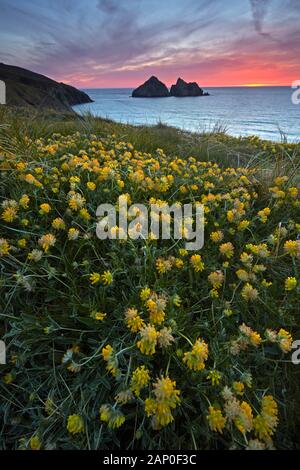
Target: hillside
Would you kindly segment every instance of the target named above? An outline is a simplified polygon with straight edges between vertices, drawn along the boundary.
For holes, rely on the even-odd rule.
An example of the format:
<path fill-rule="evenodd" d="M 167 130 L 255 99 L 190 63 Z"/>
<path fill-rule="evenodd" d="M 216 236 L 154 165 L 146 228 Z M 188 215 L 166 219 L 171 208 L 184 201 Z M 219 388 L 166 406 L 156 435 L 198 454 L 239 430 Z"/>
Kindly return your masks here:
<path fill-rule="evenodd" d="M 59 83 L 47 77 L 19 67 L 4 64 L 0 62 L 0 80 L 4 81 L 6 85 L 6 94 L 7 104 L 13 106 L 28 106 L 42 108 L 49 108 L 62 111 L 68 109 L 77 104 L 92 102 L 89 96 L 85 93 L 69 85 L 63 83 Z"/>

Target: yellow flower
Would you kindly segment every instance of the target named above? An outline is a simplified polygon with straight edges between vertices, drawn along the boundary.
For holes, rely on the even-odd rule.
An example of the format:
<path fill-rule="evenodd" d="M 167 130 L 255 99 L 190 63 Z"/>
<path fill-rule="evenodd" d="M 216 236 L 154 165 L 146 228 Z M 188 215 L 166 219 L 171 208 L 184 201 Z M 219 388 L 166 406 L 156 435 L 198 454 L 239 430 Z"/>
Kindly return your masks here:
<path fill-rule="evenodd" d="M 137 309 L 133 308 L 128 308 L 125 313 L 125 321 L 127 326 L 133 334 L 139 331 L 144 325 L 144 321 L 140 316 Z"/>
<path fill-rule="evenodd" d="M 156 330 L 154 326 L 153 326 L 149 324 L 140 329 L 140 333 L 141 339 L 137 342 L 137 346 L 141 351 L 143 354 L 148 355 L 153 355 L 155 352 L 155 348 L 157 344 L 157 341 L 159 334 Z"/>
<path fill-rule="evenodd" d="M 241 382 L 235 381 L 234 383 L 233 381 L 232 387 L 235 392 L 239 395 L 243 395 L 244 389 L 245 387 L 243 383 Z"/>
<path fill-rule="evenodd" d="M 256 300 L 258 296 L 258 292 L 250 283 L 246 283 L 242 290 L 241 294 L 243 298 L 247 301 L 252 301 Z"/>
<path fill-rule="evenodd" d="M 101 275 L 99 273 L 95 272 L 94 272 L 90 275 L 89 279 L 91 284 L 94 285 L 100 282 L 101 278 Z"/>
<path fill-rule="evenodd" d="M 79 230 L 78 230 L 74 228 L 70 228 L 68 232 L 68 238 L 69 240 L 73 240 L 73 241 L 77 239 L 78 239 L 79 235 Z"/>
<path fill-rule="evenodd" d="M 145 400 L 145 412 L 147 416 L 152 416 L 151 424 L 154 429 L 158 430 L 166 426 L 174 420 L 171 410 L 175 408 L 181 402 L 179 397 L 180 391 L 176 389 L 176 382 L 171 380 L 168 376 L 157 379 L 153 386 L 153 390 L 155 398 L 150 398 L 150 397 Z"/>
<path fill-rule="evenodd" d="M 39 213 L 42 215 L 48 214 L 51 210 L 51 206 L 47 203 L 44 203 L 40 205 L 40 209 Z"/>
<path fill-rule="evenodd" d="M 74 434 L 80 433 L 84 432 L 84 424 L 83 420 L 81 416 L 77 414 L 73 414 L 73 415 L 68 416 L 67 425 L 67 429 L 69 433 Z"/>
<path fill-rule="evenodd" d="M 20 239 L 18 241 L 18 246 L 21 248 L 25 248 L 27 244 L 27 240 L 24 238 Z"/>
<path fill-rule="evenodd" d="M 33 261 L 36 262 L 40 261 L 43 255 L 43 252 L 40 250 L 35 249 L 28 253 L 27 257 L 28 259 Z"/>
<path fill-rule="evenodd" d="M 41 443 L 39 438 L 36 434 L 35 436 L 32 436 L 29 441 L 29 445 L 31 450 L 40 450 L 41 448 Z"/>
<path fill-rule="evenodd" d="M 114 409 L 109 404 L 105 404 L 100 407 L 100 420 L 107 423 L 109 428 L 112 429 L 116 429 L 122 426 L 122 425 L 125 421 L 125 417 L 121 411 Z"/>
<path fill-rule="evenodd" d="M 219 243 L 223 240 L 224 236 L 223 232 L 220 230 L 213 232 L 210 234 L 210 239 L 215 243 Z"/>
<path fill-rule="evenodd" d="M 140 391 L 147 386 L 150 380 L 150 375 L 148 367 L 147 369 L 144 365 L 137 368 L 133 371 L 132 378 L 130 384 L 130 389 L 138 396 L 140 395 Z"/>
<path fill-rule="evenodd" d="M 278 411 L 277 404 L 274 399 L 271 395 L 267 395 L 262 398 L 261 413 L 257 415 L 253 422 L 254 430 L 257 437 L 262 440 L 269 442 L 276 429 L 278 422 Z"/>
<path fill-rule="evenodd" d="M 86 185 L 89 190 L 94 191 L 96 188 L 96 184 L 94 182 L 89 181 Z"/>
<path fill-rule="evenodd" d="M 209 410 L 209 415 L 208 413 L 207 418 L 209 425 L 210 429 L 215 432 L 223 433 L 223 430 L 226 424 L 226 417 L 223 416 L 221 410 L 216 408 L 210 405 Z"/>
<path fill-rule="evenodd" d="M 113 280 L 113 276 L 111 272 L 110 271 L 106 271 L 101 275 L 101 279 L 104 284 L 107 285 L 107 286 L 112 284 Z"/>
<path fill-rule="evenodd" d="M 244 220 L 240 221 L 237 227 L 238 231 L 242 231 L 249 227 L 250 223 L 248 220 Z"/>
<path fill-rule="evenodd" d="M 1 216 L 1 217 L 4 221 L 8 223 L 12 222 L 16 219 L 17 215 L 17 207 L 7 207 L 3 212 Z"/>
<path fill-rule="evenodd" d="M 163 322 L 165 317 L 165 313 L 164 310 L 166 306 L 166 299 L 162 296 L 158 296 L 157 294 L 153 293 L 149 299 L 147 300 L 146 304 L 148 312 L 149 312 L 150 322 L 155 324 L 159 324 Z"/>
<path fill-rule="evenodd" d="M 24 209 L 27 209 L 29 206 L 30 199 L 28 195 L 24 194 L 20 199 L 19 201 L 19 205 Z"/>
<path fill-rule="evenodd" d="M 208 375 L 207 378 L 207 380 L 210 380 L 213 386 L 218 385 L 220 383 L 221 377 L 221 373 L 216 370 L 211 370 Z"/>
<path fill-rule="evenodd" d="M 214 271 L 216 272 L 212 272 L 208 277 L 208 280 L 212 285 L 215 288 L 220 288 L 224 280 L 224 274 L 220 271 Z"/>
<path fill-rule="evenodd" d="M 287 331 L 283 329 L 280 329 L 277 335 L 277 341 L 281 350 L 285 353 L 290 352 L 292 348 L 293 339 L 292 338 L 291 334 Z"/>
<path fill-rule="evenodd" d="M 205 361 L 207 360 L 208 356 L 208 346 L 205 342 L 205 341 L 199 338 L 198 338 L 195 343 L 191 351 L 184 353 L 183 360 L 184 364 L 185 362 L 189 368 L 195 371 L 199 371 L 205 368 Z"/>
<path fill-rule="evenodd" d="M 105 422 L 109 422 L 110 416 L 111 418 L 111 406 L 106 404 L 101 406 L 99 412 L 100 410 L 100 417 L 101 421 Z"/>
<path fill-rule="evenodd" d="M 288 277 L 285 281 L 285 289 L 286 291 L 290 291 L 295 289 L 297 285 L 297 279 L 294 277 Z"/>
<path fill-rule="evenodd" d="M 65 223 L 62 218 L 57 218 L 52 221 L 52 227 L 57 230 L 64 230 L 66 227 Z"/>
<path fill-rule="evenodd" d="M 79 210 L 79 216 L 83 219 L 87 221 L 91 219 L 91 216 L 86 208 L 83 208 Z"/>
<path fill-rule="evenodd" d="M 270 215 L 271 211 L 269 207 L 268 207 L 264 208 L 265 209 L 259 211 L 258 213 L 258 217 L 259 217 L 261 222 L 264 223 L 266 223 L 269 215 Z"/>
<path fill-rule="evenodd" d="M 11 248 L 9 244 L 6 239 L 2 238 L 0 238 L 0 256 L 4 256 L 8 254 Z"/>
<path fill-rule="evenodd" d="M 219 250 L 222 256 L 223 256 L 229 259 L 233 256 L 234 252 L 234 248 L 231 242 L 228 242 L 221 245 L 220 246 Z"/>
<path fill-rule="evenodd" d="M 116 376 L 118 369 L 118 364 L 116 359 L 114 350 L 111 345 L 107 344 L 103 349 L 102 347 L 102 356 L 104 360 L 107 364 L 106 369 L 114 376 Z"/>
<path fill-rule="evenodd" d="M 284 244 L 284 251 L 290 255 L 296 257 L 300 257 L 300 240 L 287 240 Z"/>
<path fill-rule="evenodd" d="M 48 252 L 49 248 L 55 245 L 56 239 L 54 235 L 50 233 L 43 235 L 38 241 L 39 244 L 45 252 Z"/>
<path fill-rule="evenodd" d="M 9 384 L 13 382 L 13 377 L 12 373 L 8 372 L 10 373 L 6 373 L 3 378 L 3 382 L 8 385 Z"/>
<path fill-rule="evenodd" d="M 69 196 L 69 200 L 68 202 L 69 206 L 73 211 L 77 211 L 83 207 L 85 203 L 85 198 L 78 193 L 74 193 L 72 192 Z"/>
<path fill-rule="evenodd" d="M 97 311 L 93 311 L 90 316 L 96 320 L 99 321 L 103 321 L 107 315 L 106 313 L 101 312 Z"/>
<path fill-rule="evenodd" d="M 204 267 L 204 263 L 202 261 L 201 255 L 197 254 L 195 254 L 191 256 L 190 261 L 195 271 L 195 272 L 199 272 L 203 271 Z"/>
<path fill-rule="evenodd" d="M 179 307 L 180 307 L 180 306 L 182 302 L 182 301 L 179 295 L 175 294 L 173 297 L 172 301 L 174 306 Z"/>
<path fill-rule="evenodd" d="M 239 431 L 243 434 L 244 434 L 251 431 L 253 427 L 253 416 L 251 407 L 247 402 L 243 401 L 239 406 L 239 409 L 238 414 L 234 419 L 234 423 Z"/>
<path fill-rule="evenodd" d="M 180 401 L 179 394 L 180 396 L 180 391 L 176 389 L 176 382 L 171 380 L 168 376 L 164 377 L 162 376 L 154 383 L 153 388 L 154 393 L 156 401 L 160 403 L 163 403 L 167 405 L 172 408 L 175 408 Z"/>
<path fill-rule="evenodd" d="M 254 331 L 250 334 L 249 340 L 250 339 L 251 344 L 256 347 L 260 345 L 262 340 L 260 334 Z"/>
<path fill-rule="evenodd" d="M 151 292 L 150 288 L 146 287 L 142 289 L 140 293 L 140 298 L 142 301 L 146 301 L 149 297 L 151 293 Z"/>

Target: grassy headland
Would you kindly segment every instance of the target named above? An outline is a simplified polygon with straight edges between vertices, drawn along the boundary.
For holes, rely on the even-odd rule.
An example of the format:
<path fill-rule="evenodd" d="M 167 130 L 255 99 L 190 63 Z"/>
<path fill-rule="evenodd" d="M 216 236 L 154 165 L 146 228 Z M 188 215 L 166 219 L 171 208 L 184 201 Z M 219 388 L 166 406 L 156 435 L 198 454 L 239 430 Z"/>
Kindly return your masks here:
<path fill-rule="evenodd" d="M 235 139 L 220 130 L 207 134 L 192 134 L 165 126 L 136 127 L 91 117 L 4 108 L 0 109 L 0 267 L 0 335 L 7 344 L 7 365 L 0 370 L 1 415 L 0 448 L 94 449 L 133 448 L 158 449 L 299 448 L 299 398 L 300 366 L 291 363 L 292 340 L 300 338 L 299 322 L 300 216 L 299 182 L 300 144 L 264 142 L 255 137 Z M 200 252 L 188 253 L 183 243 L 172 240 L 100 241 L 95 235 L 96 207 L 103 202 L 117 204 L 119 196 L 135 203 L 202 203 L 205 207 L 205 245 Z"/>

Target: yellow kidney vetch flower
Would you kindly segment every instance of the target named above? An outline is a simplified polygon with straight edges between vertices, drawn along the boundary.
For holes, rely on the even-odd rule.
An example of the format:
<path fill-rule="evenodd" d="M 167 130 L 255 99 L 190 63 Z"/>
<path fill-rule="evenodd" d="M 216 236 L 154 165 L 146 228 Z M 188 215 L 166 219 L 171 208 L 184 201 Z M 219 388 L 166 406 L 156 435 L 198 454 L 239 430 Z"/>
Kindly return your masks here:
<path fill-rule="evenodd" d="M 141 328 L 139 332 L 140 336 L 140 340 L 137 342 L 137 346 L 143 354 L 147 355 L 151 355 L 155 354 L 155 349 L 157 344 L 158 336 L 159 338 L 159 333 L 160 332 L 156 331 L 155 327 L 149 324 L 147 324 Z"/>
<path fill-rule="evenodd" d="M 0 238 L 0 256 L 4 256 L 8 255 L 11 248 L 7 240 L 3 238 Z"/>
<path fill-rule="evenodd" d="M 44 251 L 44 252 L 48 252 L 50 247 L 54 246 L 56 242 L 56 239 L 54 235 L 50 233 L 48 233 L 39 238 L 38 242 Z"/>
<path fill-rule="evenodd" d="M 223 271 L 214 271 L 216 272 L 212 272 L 208 277 L 208 280 L 211 285 L 215 288 L 220 288 L 222 285 L 224 281 L 224 274 L 221 272 Z"/>
<path fill-rule="evenodd" d="M 112 408 L 112 406 L 108 404 L 105 404 L 100 407 L 99 413 L 100 411 L 100 420 L 107 423 L 108 427 L 111 429 L 117 429 L 121 427 L 124 423 L 125 421 L 125 417 L 123 413 L 119 410 L 114 408 Z"/>
<path fill-rule="evenodd" d="M 153 385 L 153 399 L 151 396 L 145 400 L 145 412 L 148 417 L 152 417 L 151 422 L 153 429 L 158 430 L 174 421 L 174 418 L 171 411 L 178 406 L 180 402 L 180 391 L 176 387 L 176 382 L 171 380 L 168 376 L 161 376 Z"/>
<path fill-rule="evenodd" d="M 117 359 L 115 355 L 115 352 L 111 345 L 109 345 L 109 344 L 102 348 L 102 355 L 103 359 L 107 364 L 106 369 L 114 376 L 116 376 L 118 371 L 118 364 Z"/>
<path fill-rule="evenodd" d="M 134 308 L 128 308 L 125 312 L 125 321 L 126 325 L 130 330 L 133 333 L 137 333 L 141 328 L 145 326 L 145 322 L 144 321 L 139 314 L 138 310 Z"/>
<path fill-rule="evenodd" d="M 10 207 L 5 208 L 3 212 L 2 213 L 1 217 L 5 222 L 10 223 L 14 221 L 17 217 L 18 208 L 9 206 Z"/>
<path fill-rule="evenodd" d="M 140 298 L 142 301 L 146 301 L 150 296 L 151 292 L 151 289 L 147 287 L 146 287 L 142 289 L 140 293 Z"/>
<path fill-rule="evenodd" d="M 44 203 L 40 205 L 40 209 L 39 212 L 41 215 L 45 215 L 49 213 L 50 213 L 51 209 L 52 211 L 50 204 L 46 203 Z"/>
<path fill-rule="evenodd" d="M 296 257 L 300 259 L 300 240 L 287 240 L 284 244 L 284 252 L 289 254 L 291 256 Z"/>
<path fill-rule="evenodd" d="M 197 254 L 195 254 L 190 257 L 190 262 L 193 267 L 193 268 L 195 272 L 199 272 L 203 271 L 204 267 L 204 263 L 203 263 L 201 255 Z"/>
<path fill-rule="evenodd" d="M 19 205 L 24 209 L 28 209 L 30 201 L 30 199 L 28 195 L 24 194 L 19 200 Z"/>
<path fill-rule="evenodd" d="M 40 450 L 42 446 L 41 442 L 38 436 L 36 435 L 35 435 L 31 437 L 29 441 L 29 446 L 31 450 Z"/>
<path fill-rule="evenodd" d="M 183 361 L 188 367 L 189 368 L 195 371 L 199 371 L 205 368 L 205 361 L 207 360 L 208 356 L 208 347 L 207 343 L 203 340 L 199 338 L 198 338 L 195 343 L 191 351 L 187 352 L 185 352 L 183 357 Z"/>
<path fill-rule="evenodd" d="M 87 182 L 86 186 L 88 187 L 86 188 L 92 191 L 94 191 L 96 188 L 96 184 L 93 182 L 89 181 L 90 182 Z"/>
<path fill-rule="evenodd" d="M 258 438 L 266 442 L 270 442 L 271 438 L 275 431 L 278 423 L 278 409 L 277 404 L 274 399 L 271 395 L 267 395 L 263 397 L 261 404 L 261 413 L 255 417 L 253 423 L 255 434 Z"/>
<path fill-rule="evenodd" d="M 226 242 L 228 243 L 222 243 L 224 244 L 220 245 L 219 250 L 222 256 L 223 256 L 228 259 L 232 258 L 234 253 L 234 247 L 232 243 L 230 242 Z"/>
<path fill-rule="evenodd" d="M 140 391 L 147 386 L 150 381 L 150 372 L 148 368 L 147 369 L 144 365 L 135 369 L 133 372 L 130 384 L 130 390 L 135 393 L 135 395 L 139 397 L 140 395 Z"/>
<path fill-rule="evenodd" d="M 294 277 L 289 277 L 285 279 L 285 290 L 287 291 L 291 291 L 295 289 L 297 285 L 297 279 Z"/>
<path fill-rule="evenodd" d="M 216 231 L 215 231 L 210 234 L 210 239 L 215 243 L 219 243 L 223 240 L 224 236 L 223 232 L 220 230 Z"/>
<path fill-rule="evenodd" d="M 278 333 L 276 339 L 281 350 L 285 353 L 291 352 L 293 340 L 291 334 L 287 331 L 281 328 Z"/>
<path fill-rule="evenodd" d="M 258 293 L 257 289 L 253 287 L 250 283 L 246 283 L 241 292 L 242 297 L 247 301 L 255 301 L 258 297 Z"/>
<path fill-rule="evenodd" d="M 209 406 L 209 412 L 207 416 L 208 423 L 211 430 L 215 432 L 218 432 L 222 434 L 226 424 L 227 419 L 223 415 L 221 410 L 213 406 Z"/>
<path fill-rule="evenodd" d="M 68 416 L 67 425 L 67 429 L 70 434 L 76 434 L 84 432 L 84 424 L 83 420 L 81 416 L 77 414 L 73 414 L 73 415 Z"/>
<path fill-rule="evenodd" d="M 109 271 L 103 271 L 105 272 L 101 275 L 101 279 L 104 285 L 108 286 L 112 284 L 113 282 L 113 276 L 111 272 Z"/>
<path fill-rule="evenodd" d="M 159 295 L 154 292 L 150 294 L 150 298 L 146 301 L 146 306 L 149 313 L 150 324 L 151 323 L 156 324 L 160 324 L 164 321 L 165 317 L 165 311 L 167 300 L 165 296 L 163 295 Z"/>
<path fill-rule="evenodd" d="M 55 218 L 52 222 L 52 224 L 51 224 L 54 229 L 59 230 L 64 230 L 66 227 L 66 225 L 62 218 Z"/>

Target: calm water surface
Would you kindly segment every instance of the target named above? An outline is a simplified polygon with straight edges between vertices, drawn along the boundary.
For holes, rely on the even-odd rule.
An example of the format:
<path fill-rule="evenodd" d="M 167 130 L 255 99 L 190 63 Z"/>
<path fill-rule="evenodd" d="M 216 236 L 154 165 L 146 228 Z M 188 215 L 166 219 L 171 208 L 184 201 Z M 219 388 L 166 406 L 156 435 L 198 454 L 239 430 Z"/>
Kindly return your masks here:
<path fill-rule="evenodd" d="M 277 141 L 281 140 L 281 130 L 291 142 L 300 141 L 300 105 L 293 104 L 291 98 L 293 90 L 289 87 L 234 87 L 230 88 L 205 88 L 211 95 L 206 97 L 194 97 L 178 98 L 174 97 L 162 98 L 131 98 L 132 89 L 93 89 L 85 90 L 95 102 L 73 107 L 79 113 L 84 113 L 88 111 L 97 116 L 106 117 L 119 122 L 140 125 L 144 124 L 151 125 L 160 122 L 186 130 L 199 132 L 212 129 L 220 125 L 226 128 L 228 133 L 235 136 L 257 135 L 264 139 Z"/>

